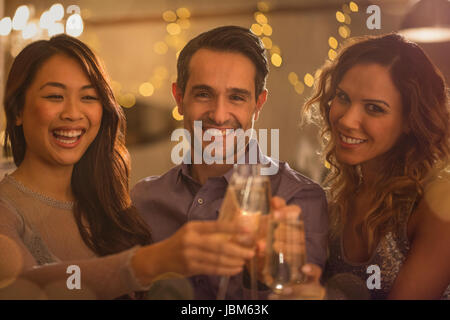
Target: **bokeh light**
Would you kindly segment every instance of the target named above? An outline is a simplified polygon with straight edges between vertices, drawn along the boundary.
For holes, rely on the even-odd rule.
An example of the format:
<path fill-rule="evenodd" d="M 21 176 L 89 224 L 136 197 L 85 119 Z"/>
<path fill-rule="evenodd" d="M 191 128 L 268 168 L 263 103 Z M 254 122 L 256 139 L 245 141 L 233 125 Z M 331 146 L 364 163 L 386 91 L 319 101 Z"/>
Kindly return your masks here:
<path fill-rule="evenodd" d="M 152 96 L 154 92 L 154 87 L 151 83 L 147 82 L 145 82 L 141 84 L 139 88 L 139 92 L 142 96 L 147 97 Z"/>
<path fill-rule="evenodd" d="M 290 72 L 288 76 L 288 79 L 291 84 L 294 85 L 298 82 L 298 75 L 294 72 Z"/>
<path fill-rule="evenodd" d="M 10 17 L 6 17 L 0 20 L 0 35 L 3 36 L 8 36 L 12 29 L 12 22 Z"/>
<path fill-rule="evenodd" d="M 279 67 L 281 66 L 282 62 L 282 57 L 277 53 L 273 53 L 271 57 L 271 61 L 274 66 Z"/>
<path fill-rule="evenodd" d="M 171 35 L 177 35 L 181 33 L 181 26 L 176 23 L 171 23 L 166 26 L 166 28 L 167 32 Z"/>
<path fill-rule="evenodd" d="M 336 49 L 338 45 L 338 43 L 337 39 L 331 36 L 330 38 L 329 36 L 328 42 L 329 46 L 333 49 Z"/>
<path fill-rule="evenodd" d="M 273 31 L 271 26 L 268 24 L 264 24 L 262 27 L 262 33 L 267 36 L 271 36 L 272 35 L 272 31 Z"/>
<path fill-rule="evenodd" d="M 187 19 L 191 16 L 191 12 L 186 8 L 184 7 L 180 7 L 182 8 L 178 8 L 176 11 L 177 16 L 182 19 Z"/>
<path fill-rule="evenodd" d="M 341 26 L 340 26 L 338 30 L 339 34 L 342 38 L 348 38 L 350 36 L 351 32 L 349 27 L 345 25 Z"/>
<path fill-rule="evenodd" d="M 336 59 L 337 56 L 337 52 L 335 50 L 331 49 L 328 52 L 328 56 L 331 61 L 332 59 L 332 61 Z"/>
<path fill-rule="evenodd" d="M 261 25 L 257 24 L 252 24 L 251 29 L 250 27 L 251 33 L 252 31 L 255 35 L 260 36 L 262 33 L 262 29 Z"/>
<path fill-rule="evenodd" d="M 255 12 L 254 15 L 255 20 L 261 25 L 267 24 L 268 23 L 268 19 L 267 18 L 263 13 L 259 12 Z"/>
<path fill-rule="evenodd" d="M 173 22 L 177 20 L 177 16 L 175 12 L 171 10 L 166 10 L 168 11 L 163 12 L 162 16 L 164 20 L 164 21 L 169 22 Z"/>
<path fill-rule="evenodd" d="M 126 93 L 128 94 L 121 95 L 118 97 L 118 101 L 121 106 L 125 108 L 130 108 L 134 106 L 136 102 L 136 98 L 135 98 L 134 94 L 130 93 Z"/>
<path fill-rule="evenodd" d="M 336 18 L 338 22 L 343 23 L 345 21 L 345 17 L 343 13 L 341 11 L 337 11 L 336 14 Z"/>
<path fill-rule="evenodd" d="M 264 37 L 260 40 L 262 40 L 264 46 L 267 50 L 271 49 L 273 44 L 271 39 L 268 37 Z"/>
<path fill-rule="evenodd" d="M 26 26 L 30 15 L 30 11 L 28 7 L 24 5 L 22 5 L 17 8 L 14 16 L 12 20 L 12 28 L 15 30 L 23 30 Z"/>
<path fill-rule="evenodd" d="M 304 77 L 304 82 L 308 87 L 312 87 L 314 83 L 314 77 L 309 73 L 307 73 Z"/>
<path fill-rule="evenodd" d="M 358 6 L 355 2 L 351 1 L 349 4 L 349 7 L 352 12 L 358 12 Z"/>
<path fill-rule="evenodd" d="M 172 115 L 174 119 L 178 121 L 182 121 L 183 120 L 183 116 L 179 113 L 178 108 L 178 106 L 175 106 L 172 111 Z"/>

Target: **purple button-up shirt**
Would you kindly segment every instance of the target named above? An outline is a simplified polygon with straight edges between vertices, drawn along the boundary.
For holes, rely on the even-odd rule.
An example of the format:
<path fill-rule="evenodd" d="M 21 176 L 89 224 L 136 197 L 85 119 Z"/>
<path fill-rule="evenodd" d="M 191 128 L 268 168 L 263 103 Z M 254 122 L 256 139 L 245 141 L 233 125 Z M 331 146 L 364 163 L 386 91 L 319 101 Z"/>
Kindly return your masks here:
<path fill-rule="evenodd" d="M 214 220 L 218 218 L 219 211 L 232 173 L 232 168 L 223 176 L 210 178 L 202 185 L 191 177 L 189 165 L 183 164 L 173 168 L 161 176 L 151 176 L 143 179 L 135 185 L 131 193 L 132 201 L 151 228 L 154 241 L 158 242 L 171 236 L 185 223 L 192 220 Z M 272 164 L 279 165 L 279 169 L 277 174 L 270 176 L 272 195 L 284 198 L 288 204 L 294 204 L 301 207 L 304 221 L 307 257 L 307 261 L 318 265 L 323 268 L 326 260 L 326 242 L 328 223 L 327 204 L 324 192 L 320 186 L 304 176 L 290 168 L 288 164 L 283 162 L 276 163 L 262 154 L 266 161 L 272 161 Z M 193 276 L 191 280 L 195 293 L 195 299 L 216 299 L 220 277 L 214 276 Z M 239 274 L 230 278 L 226 299 L 242 299 L 244 295 L 243 276 Z"/>

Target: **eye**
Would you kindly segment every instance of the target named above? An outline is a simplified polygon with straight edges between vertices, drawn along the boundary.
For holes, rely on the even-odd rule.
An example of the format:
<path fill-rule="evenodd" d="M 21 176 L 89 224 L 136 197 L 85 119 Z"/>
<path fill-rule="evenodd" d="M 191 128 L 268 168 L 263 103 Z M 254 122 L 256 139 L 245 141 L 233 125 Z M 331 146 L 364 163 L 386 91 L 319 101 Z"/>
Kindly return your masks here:
<path fill-rule="evenodd" d="M 98 97 L 90 95 L 85 95 L 87 96 L 83 96 L 82 99 L 85 100 L 94 101 L 98 101 L 99 99 Z"/>
<path fill-rule="evenodd" d="M 336 95 L 336 96 L 340 101 L 347 102 L 349 100 L 346 94 L 342 92 L 338 92 Z"/>
<path fill-rule="evenodd" d="M 195 97 L 198 98 L 209 98 L 209 93 L 207 92 L 199 92 L 195 94 Z"/>
<path fill-rule="evenodd" d="M 238 101 L 245 101 L 245 98 L 241 96 L 237 95 L 231 95 L 230 98 L 231 100 Z"/>
<path fill-rule="evenodd" d="M 63 96 L 62 95 L 52 94 L 50 95 L 44 96 L 44 98 L 51 100 L 63 100 Z"/>
<path fill-rule="evenodd" d="M 379 114 L 386 113 L 386 111 L 381 107 L 375 104 L 366 104 L 366 111 L 367 109 L 370 113 Z"/>

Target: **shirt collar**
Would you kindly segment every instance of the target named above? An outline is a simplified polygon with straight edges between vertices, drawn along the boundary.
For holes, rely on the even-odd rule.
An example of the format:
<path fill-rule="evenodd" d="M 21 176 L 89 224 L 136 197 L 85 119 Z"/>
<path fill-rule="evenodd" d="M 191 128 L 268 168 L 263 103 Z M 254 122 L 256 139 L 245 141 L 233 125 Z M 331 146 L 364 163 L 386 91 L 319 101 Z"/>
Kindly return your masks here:
<path fill-rule="evenodd" d="M 251 139 L 248 144 L 245 153 L 241 155 L 238 159 L 237 163 L 241 162 L 246 164 L 250 162 L 250 158 L 249 151 L 252 148 L 256 148 L 257 159 L 256 160 L 257 163 L 266 163 L 273 162 L 269 157 L 262 153 L 262 152 L 256 139 Z M 187 161 L 183 161 L 180 167 L 178 175 L 182 175 L 193 181 L 197 183 L 192 177 L 190 168 L 191 164 L 187 164 Z M 233 172 L 233 168 L 229 169 L 222 177 L 225 178 L 226 182 L 229 183 Z M 190 159 L 190 151 L 188 151 L 183 159 Z"/>

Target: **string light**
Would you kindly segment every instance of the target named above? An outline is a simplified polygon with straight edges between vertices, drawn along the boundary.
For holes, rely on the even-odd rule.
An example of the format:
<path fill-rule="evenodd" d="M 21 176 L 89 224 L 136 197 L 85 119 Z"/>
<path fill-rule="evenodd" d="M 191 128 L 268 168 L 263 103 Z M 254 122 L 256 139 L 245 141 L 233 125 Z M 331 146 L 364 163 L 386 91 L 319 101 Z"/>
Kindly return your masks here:
<path fill-rule="evenodd" d="M 63 21 L 65 10 L 62 4 L 57 3 L 52 5 L 49 9 L 44 11 L 39 18 L 33 18 L 34 14 L 34 7 L 25 5 L 19 6 L 16 10 L 13 18 L 5 17 L 0 20 L 0 36 L 8 36 L 13 31 L 21 31 L 22 38 L 25 40 L 38 40 L 44 36 L 43 30 L 47 30 L 48 37 L 63 33 L 76 37 L 80 36 L 83 32 L 84 26 L 83 20 L 80 14 L 81 12 L 80 8 L 76 5 L 72 5 L 67 8 L 67 12 L 69 15 L 66 22 Z M 22 48 L 22 42 L 20 42 L 16 49 L 11 50 L 15 52 L 18 47 Z"/>
<path fill-rule="evenodd" d="M 351 36 L 351 31 L 348 25 L 352 24 L 350 14 L 354 12 L 358 12 L 358 6 L 353 0 L 347 4 L 342 4 L 342 11 L 337 11 L 335 15 L 338 22 L 343 24 L 338 27 L 338 32 L 341 38 L 345 39 Z M 290 72 L 288 76 L 288 80 L 298 94 L 302 94 L 304 91 L 304 87 L 303 83 L 308 87 L 312 87 L 314 83 L 320 76 L 320 69 L 317 69 L 314 78 L 310 73 L 306 73 L 303 79 L 303 82 L 299 81 L 298 75 L 294 72 Z M 335 37 L 331 36 L 328 39 L 329 50 L 328 51 L 328 59 L 332 61 L 336 59 L 338 54 L 337 51 L 339 44 L 338 40 Z"/>

